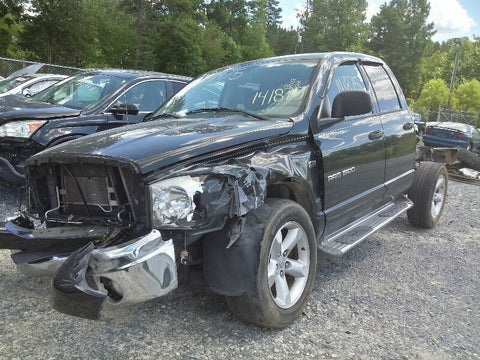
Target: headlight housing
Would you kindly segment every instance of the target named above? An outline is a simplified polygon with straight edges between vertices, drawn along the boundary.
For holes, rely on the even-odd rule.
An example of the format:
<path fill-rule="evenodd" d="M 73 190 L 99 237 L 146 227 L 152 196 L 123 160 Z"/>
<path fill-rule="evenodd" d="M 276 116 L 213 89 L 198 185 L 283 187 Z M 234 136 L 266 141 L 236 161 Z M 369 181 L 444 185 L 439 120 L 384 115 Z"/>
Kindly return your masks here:
<path fill-rule="evenodd" d="M 15 121 L 9 122 L 0 126 L 0 137 L 11 137 L 24 138 L 28 138 L 39 128 L 48 121 L 42 120 L 24 120 L 22 121 Z"/>
<path fill-rule="evenodd" d="M 202 193 L 203 178 L 199 177 L 181 176 L 157 182 L 150 186 L 152 210 L 152 224 L 154 228 L 169 227 L 176 228 L 182 226 L 188 226 L 188 223 L 191 222 L 196 206 L 194 200 L 194 196 L 197 192 Z"/>

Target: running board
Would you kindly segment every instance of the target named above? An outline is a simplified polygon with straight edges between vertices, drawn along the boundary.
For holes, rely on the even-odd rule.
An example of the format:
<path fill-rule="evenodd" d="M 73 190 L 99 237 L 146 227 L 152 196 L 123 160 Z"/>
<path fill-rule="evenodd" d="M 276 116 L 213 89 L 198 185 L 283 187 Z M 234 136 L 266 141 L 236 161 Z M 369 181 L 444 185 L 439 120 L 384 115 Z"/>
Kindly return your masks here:
<path fill-rule="evenodd" d="M 318 246 L 319 250 L 332 256 L 340 257 L 363 241 L 363 240 L 376 231 L 389 223 L 404 212 L 413 206 L 413 202 L 405 196 L 401 197 L 385 205 L 373 213 L 369 214 L 353 223 L 326 237 Z"/>

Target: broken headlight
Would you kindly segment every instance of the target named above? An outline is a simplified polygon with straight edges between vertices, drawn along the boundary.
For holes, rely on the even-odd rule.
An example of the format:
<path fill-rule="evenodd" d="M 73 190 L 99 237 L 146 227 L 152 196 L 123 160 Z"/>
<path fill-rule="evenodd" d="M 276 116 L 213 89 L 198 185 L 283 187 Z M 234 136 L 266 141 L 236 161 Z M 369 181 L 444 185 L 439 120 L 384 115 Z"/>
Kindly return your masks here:
<path fill-rule="evenodd" d="M 196 208 L 194 197 L 195 193 L 202 193 L 203 178 L 187 176 L 182 176 L 160 181 L 151 185 L 150 187 L 152 210 L 152 224 L 154 228 L 184 226 L 191 222 Z"/>

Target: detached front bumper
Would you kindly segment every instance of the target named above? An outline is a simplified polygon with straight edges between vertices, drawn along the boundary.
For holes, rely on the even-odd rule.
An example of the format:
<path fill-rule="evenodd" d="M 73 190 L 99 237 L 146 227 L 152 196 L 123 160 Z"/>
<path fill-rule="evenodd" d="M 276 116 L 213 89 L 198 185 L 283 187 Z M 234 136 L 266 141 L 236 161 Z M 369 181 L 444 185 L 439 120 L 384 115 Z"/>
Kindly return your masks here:
<path fill-rule="evenodd" d="M 54 308 L 58 311 L 72 315 L 90 319 L 98 319 L 106 305 L 123 305 L 141 302 L 165 295 L 177 287 L 178 283 L 174 246 L 172 240 L 163 241 L 159 230 L 152 230 L 149 234 L 119 245 L 96 249 L 92 240 L 72 253 L 61 250 L 39 250 L 35 248 L 14 253 L 12 258 L 22 272 L 28 275 L 53 275 L 53 285 L 51 301 Z M 28 229 L 24 229 L 30 246 L 36 242 L 45 243 L 45 234 L 35 239 L 35 233 Z M 61 231 L 68 232 L 69 228 L 53 228 L 52 232 Z M 85 242 L 86 234 L 82 234 L 81 240 Z M 12 243 L 11 234 L 8 242 Z M 6 228 L 1 236 L 5 236 Z M 18 226 L 15 230 L 19 233 Z M 24 237 L 19 240 L 25 241 Z"/>
<path fill-rule="evenodd" d="M 106 303 L 114 305 L 138 303 L 165 295 L 176 288 L 178 284 L 174 248 L 172 240 L 163 241 L 160 234 L 157 230 L 153 230 L 150 234 L 123 245 L 100 249 L 95 249 L 92 243 L 78 250 L 71 255 L 60 268 L 53 279 L 52 305 L 57 310 L 72 315 L 93 319 L 99 318 Z"/>

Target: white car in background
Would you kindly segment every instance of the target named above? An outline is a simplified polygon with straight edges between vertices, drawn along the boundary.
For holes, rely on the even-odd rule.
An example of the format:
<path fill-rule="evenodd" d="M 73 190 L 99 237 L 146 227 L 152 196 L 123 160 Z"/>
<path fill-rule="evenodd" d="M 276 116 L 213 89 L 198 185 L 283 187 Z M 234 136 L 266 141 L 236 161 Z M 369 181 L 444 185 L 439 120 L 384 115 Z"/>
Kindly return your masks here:
<path fill-rule="evenodd" d="M 41 74 L 36 73 L 32 74 L 27 74 L 5 79 L 0 82 L 0 97 L 8 95 L 14 95 L 30 97 L 66 78 L 68 76 L 55 74 Z"/>

